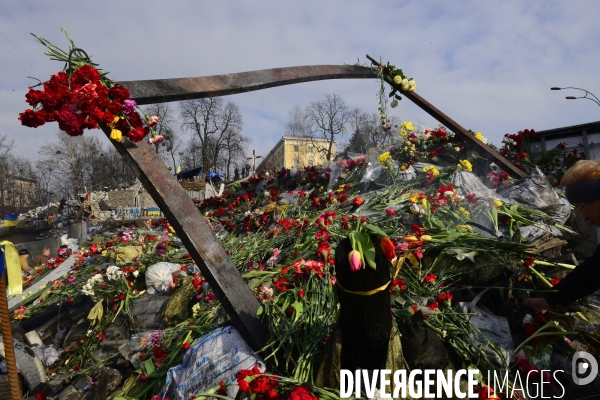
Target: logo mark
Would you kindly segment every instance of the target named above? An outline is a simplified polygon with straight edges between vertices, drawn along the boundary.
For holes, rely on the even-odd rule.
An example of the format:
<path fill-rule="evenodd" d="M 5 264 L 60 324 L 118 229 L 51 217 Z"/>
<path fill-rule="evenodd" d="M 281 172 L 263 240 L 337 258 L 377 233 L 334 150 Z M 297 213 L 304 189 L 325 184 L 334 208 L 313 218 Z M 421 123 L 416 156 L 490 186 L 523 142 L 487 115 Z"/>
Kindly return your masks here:
<path fill-rule="evenodd" d="M 595 379 L 598 374 L 598 364 L 595 358 L 590 354 L 581 350 L 580 352 L 575 353 L 572 359 L 572 377 L 575 384 L 580 385 L 586 385 L 590 383 Z"/>

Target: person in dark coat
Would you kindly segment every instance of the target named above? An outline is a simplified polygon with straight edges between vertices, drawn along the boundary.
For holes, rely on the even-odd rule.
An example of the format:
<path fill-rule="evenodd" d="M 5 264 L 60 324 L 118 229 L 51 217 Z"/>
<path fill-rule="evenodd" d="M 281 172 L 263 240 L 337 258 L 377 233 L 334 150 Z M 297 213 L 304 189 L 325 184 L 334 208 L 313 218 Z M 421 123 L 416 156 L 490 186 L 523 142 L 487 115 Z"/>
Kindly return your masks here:
<path fill-rule="evenodd" d="M 595 250 L 592 256 L 580 264 L 554 287 L 557 291 L 543 298 L 529 298 L 523 300 L 522 305 L 530 308 L 536 312 L 544 312 L 554 305 L 561 305 L 566 306 L 591 294 L 600 288 L 600 244 Z M 584 220 L 589 221 L 600 227 L 600 160 L 580 160 L 566 172 L 561 181 L 561 185 L 566 187 L 565 192 L 567 199 L 582 213 Z"/>
<path fill-rule="evenodd" d="M 240 171 L 238 167 L 237 166 L 234 170 L 234 180 L 236 181 L 240 179 Z"/>

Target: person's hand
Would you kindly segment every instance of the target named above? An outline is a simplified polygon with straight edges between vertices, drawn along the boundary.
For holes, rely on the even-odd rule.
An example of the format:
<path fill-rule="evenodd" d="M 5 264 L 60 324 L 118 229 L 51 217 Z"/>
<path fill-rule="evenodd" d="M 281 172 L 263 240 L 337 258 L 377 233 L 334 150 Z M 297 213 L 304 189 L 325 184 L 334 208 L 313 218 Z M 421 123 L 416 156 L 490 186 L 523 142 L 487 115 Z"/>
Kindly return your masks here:
<path fill-rule="evenodd" d="M 527 307 L 533 309 L 535 313 L 541 312 L 544 313 L 551 307 L 547 301 L 543 298 L 527 298 L 523 300 L 521 304 L 523 307 Z"/>

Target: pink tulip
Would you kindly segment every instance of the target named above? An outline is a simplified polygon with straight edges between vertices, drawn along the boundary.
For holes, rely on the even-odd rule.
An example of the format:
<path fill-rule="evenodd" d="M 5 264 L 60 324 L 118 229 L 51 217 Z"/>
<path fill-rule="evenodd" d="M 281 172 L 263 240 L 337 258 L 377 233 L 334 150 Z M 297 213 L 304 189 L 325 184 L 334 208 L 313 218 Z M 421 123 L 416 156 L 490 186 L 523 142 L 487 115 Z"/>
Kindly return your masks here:
<path fill-rule="evenodd" d="M 349 259 L 350 268 L 354 273 L 362 268 L 362 259 L 360 254 L 357 250 L 353 250 L 349 253 L 348 257 Z"/>

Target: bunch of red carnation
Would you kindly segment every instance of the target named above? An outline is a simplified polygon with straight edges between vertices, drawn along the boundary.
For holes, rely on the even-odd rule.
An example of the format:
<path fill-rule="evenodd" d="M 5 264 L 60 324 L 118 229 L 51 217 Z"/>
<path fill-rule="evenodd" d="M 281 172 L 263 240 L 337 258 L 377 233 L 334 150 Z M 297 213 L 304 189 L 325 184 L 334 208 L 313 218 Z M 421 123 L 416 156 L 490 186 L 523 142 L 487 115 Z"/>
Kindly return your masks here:
<path fill-rule="evenodd" d="M 34 109 L 28 109 L 19 115 L 19 119 L 24 126 L 35 128 L 49 122 L 58 122 L 59 128 L 71 136 L 81 136 L 84 129 L 97 129 L 100 124 L 110 125 L 124 134 L 132 141 L 136 142 L 140 141 L 150 132 L 150 128 L 135 111 L 135 102 L 131 100 L 129 91 L 122 86 L 114 84 L 106 79 L 91 65 L 83 65 L 75 70 L 70 77 L 66 72 L 60 72 L 52 76 L 49 81 L 43 83 L 43 90 L 36 90 L 31 87 L 26 95 L 26 102 Z"/>

